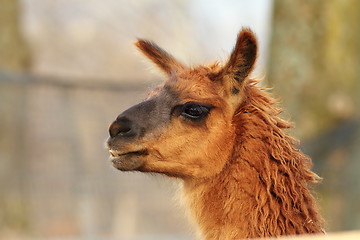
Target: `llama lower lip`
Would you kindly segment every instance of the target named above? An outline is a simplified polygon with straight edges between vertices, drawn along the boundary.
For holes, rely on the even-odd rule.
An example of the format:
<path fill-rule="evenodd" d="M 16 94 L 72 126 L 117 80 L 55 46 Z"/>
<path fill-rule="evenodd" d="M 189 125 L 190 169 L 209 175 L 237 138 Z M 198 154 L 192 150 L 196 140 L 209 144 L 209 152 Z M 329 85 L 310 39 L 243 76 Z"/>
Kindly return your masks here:
<path fill-rule="evenodd" d="M 113 166 L 119 170 L 124 171 L 128 171 L 135 170 L 139 168 L 143 165 L 144 161 L 142 157 L 142 156 L 147 155 L 147 152 L 144 150 L 140 151 L 122 153 L 118 153 L 110 152 L 111 155 L 109 160 L 111 161 Z"/>

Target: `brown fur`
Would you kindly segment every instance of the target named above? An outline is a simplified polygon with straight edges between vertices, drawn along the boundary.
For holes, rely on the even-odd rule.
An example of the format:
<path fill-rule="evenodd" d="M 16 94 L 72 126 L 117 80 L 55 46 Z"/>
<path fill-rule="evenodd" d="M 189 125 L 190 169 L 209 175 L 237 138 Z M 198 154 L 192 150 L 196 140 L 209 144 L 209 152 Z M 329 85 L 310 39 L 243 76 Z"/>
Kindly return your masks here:
<path fill-rule="evenodd" d="M 282 120 L 277 117 L 279 110 L 273 107 L 274 101 L 256 86 L 254 81 L 250 81 L 245 90 L 247 98 L 246 102 L 238 111 L 233 121 L 236 131 L 235 143 L 231 159 L 221 173 L 212 179 L 208 179 L 201 181 L 185 181 L 185 193 L 189 199 L 189 205 L 206 239 L 229 239 L 267 237 L 294 234 L 317 233 L 322 232 L 322 221 L 320 216 L 317 212 L 317 207 L 309 191 L 310 184 L 315 183 L 319 180 L 318 176 L 309 170 L 311 164 L 310 159 L 295 148 L 297 142 L 281 130 L 289 127 L 289 123 Z M 208 219 L 217 220 L 211 223 Z M 211 218 L 207 215 L 217 215 Z"/>
<path fill-rule="evenodd" d="M 245 29 L 239 34 L 236 45 L 227 63 L 223 66 L 216 64 L 208 66 L 200 66 L 190 69 L 185 67 L 164 51 L 153 43 L 140 40 L 136 45 L 169 76 L 169 80 L 154 91 L 149 98 L 158 96 L 170 89 L 178 95 L 179 105 L 191 102 L 200 102 L 214 106 L 205 120 L 200 122 L 192 121 L 176 115 L 171 117 L 170 124 L 156 129 L 133 141 L 116 143 L 114 138 L 109 140 L 109 147 L 111 152 L 137 152 L 146 153 L 132 158 L 136 163 L 136 168 L 125 167 L 120 156 L 114 166 L 122 170 L 135 170 L 145 172 L 156 172 L 183 179 L 184 193 L 191 215 L 196 222 L 203 237 L 208 240 L 213 239 L 226 240 L 322 232 L 323 223 L 310 189 L 311 185 L 319 181 L 319 177 L 310 170 L 312 160 L 296 148 L 298 142 L 288 135 L 283 130 L 291 127 L 289 123 L 279 118 L 280 109 L 275 107 L 276 103 L 265 90 L 258 87 L 256 80 L 247 78 L 252 69 L 257 55 L 256 39 L 250 30 Z"/>

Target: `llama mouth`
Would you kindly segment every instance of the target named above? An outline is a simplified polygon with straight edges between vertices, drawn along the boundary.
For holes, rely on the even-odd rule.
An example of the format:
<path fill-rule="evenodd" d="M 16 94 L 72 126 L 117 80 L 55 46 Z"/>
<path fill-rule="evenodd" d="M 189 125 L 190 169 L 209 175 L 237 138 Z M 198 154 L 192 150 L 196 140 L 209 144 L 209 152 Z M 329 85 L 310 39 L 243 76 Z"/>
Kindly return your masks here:
<path fill-rule="evenodd" d="M 126 152 L 119 152 L 111 150 L 109 150 L 110 155 L 110 159 L 109 159 L 112 163 L 113 166 L 119 170 L 124 171 L 130 171 L 139 169 L 144 163 L 144 161 L 142 157 L 143 156 L 148 155 L 147 150 L 143 150 Z"/>
<path fill-rule="evenodd" d="M 134 151 L 126 152 L 118 152 L 113 150 L 109 150 L 109 152 L 112 157 L 116 158 L 128 155 L 132 155 L 136 156 L 147 155 L 147 151 L 145 150 Z"/>

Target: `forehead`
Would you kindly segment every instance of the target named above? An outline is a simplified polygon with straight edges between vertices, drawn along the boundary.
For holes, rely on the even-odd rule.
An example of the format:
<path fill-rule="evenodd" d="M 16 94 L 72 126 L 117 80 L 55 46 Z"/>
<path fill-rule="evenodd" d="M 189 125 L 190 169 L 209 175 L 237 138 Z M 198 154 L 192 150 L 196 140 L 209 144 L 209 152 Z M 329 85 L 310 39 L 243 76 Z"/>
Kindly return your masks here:
<path fill-rule="evenodd" d="M 176 94 L 178 98 L 181 102 L 194 101 L 206 101 L 204 102 L 213 101 L 218 101 L 221 99 L 219 95 L 219 90 L 216 82 L 209 79 L 207 75 L 209 74 L 209 69 L 204 67 L 200 67 L 193 69 L 189 69 L 179 73 L 175 76 L 170 77 L 164 84 L 164 90 L 170 94 Z"/>

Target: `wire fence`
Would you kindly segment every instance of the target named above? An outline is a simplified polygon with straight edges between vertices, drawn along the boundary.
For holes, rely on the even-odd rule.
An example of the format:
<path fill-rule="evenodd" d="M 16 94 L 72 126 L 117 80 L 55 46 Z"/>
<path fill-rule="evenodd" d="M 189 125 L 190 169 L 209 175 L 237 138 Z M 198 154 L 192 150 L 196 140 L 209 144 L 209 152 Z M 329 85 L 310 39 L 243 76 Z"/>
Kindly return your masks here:
<path fill-rule="evenodd" d="M 44 76 L 26 73 L 27 72 L 15 72 L 3 71 L 2 72 L 0 68 L 0 83 L 7 84 L 15 84 L 37 86 L 41 85 L 44 86 L 48 86 L 66 89 L 85 89 L 89 90 L 110 91 L 129 91 L 146 90 L 149 86 L 143 80 L 137 79 L 122 79 L 117 82 L 120 82 L 116 84 L 114 80 L 87 79 L 74 79 L 64 78 L 56 76 Z"/>

